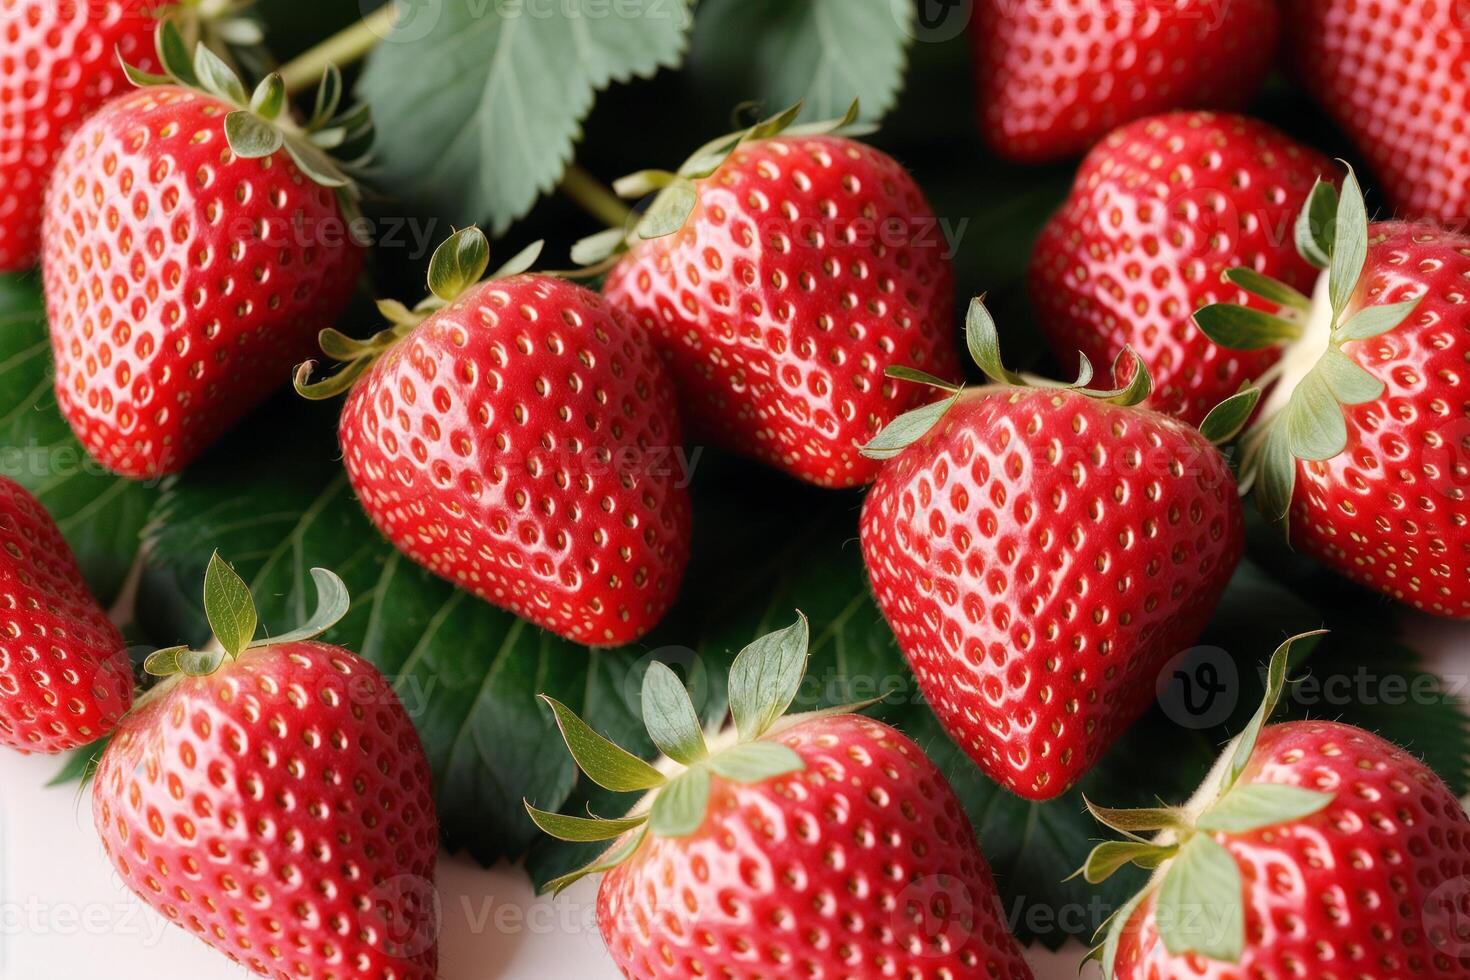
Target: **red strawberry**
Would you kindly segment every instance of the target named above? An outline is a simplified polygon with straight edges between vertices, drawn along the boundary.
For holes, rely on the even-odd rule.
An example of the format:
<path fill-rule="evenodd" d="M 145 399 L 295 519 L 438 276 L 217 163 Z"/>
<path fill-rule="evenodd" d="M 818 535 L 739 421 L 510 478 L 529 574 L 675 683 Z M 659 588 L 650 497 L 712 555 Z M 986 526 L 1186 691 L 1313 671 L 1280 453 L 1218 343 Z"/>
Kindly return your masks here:
<path fill-rule="evenodd" d="M 352 292 L 364 255 L 349 235 L 338 197 L 350 198 L 324 154 L 299 130 L 288 136 L 270 122 L 283 109 L 279 78 L 263 83 L 259 116 L 244 108 L 250 101 L 222 63 L 200 46 L 197 66 L 170 65 L 175 75 L 194 70 L 213 87 L 209 93 L 173 85 L 149 87 L 111 102 L 76 133 L 56 167 L 48 196 L 43 234 L 45 282 L 60 408 L 85 446 L 103 465 L 123 475 L 149 479 L 184 467 L 289 376 L 289 368 L 311 352 L 315 333 L 342 311 Z M 355 117 L 336 126 L 318 118 L 311 125 L 354 128 L 362 123 Z"/>
<path fill-rule="evenodd" d="M 1265 515 L 1281 523 L 1296 548 L 1313 555 L 1351 579 L 1436 615 L 1470 618 L 1470 501 L 1470 401 L 1466 394 L 1466 363 L 1470 358 L 1470 316 L 1464 305 L 1464 286 L 1470 278 L 1470 238 L 1423 224 L 1368 223 L 1359 184 L 1349 173 L 1339 206 L 1330 185 L 1321 185 L 1304 217 L 1302 247 L 1318 263 L 1329 268 L 1311 299 L 1268 282 L 1257 287 L 1280 303 L 1280 316 L 1226 306 L 1208 307 L 1197 314 L 1198 323 L 1219 342 L 1243 347 L 1285 342 L 1280 378 L 1243 444 L 1244 479 L 1252 480 Z"/>
<path fill-rule="evenodd" d="M 643 707 L 650 735 L 667 757 L 658 770 L 604 740 L 561 704 L 549 700 L 569 747 L 589 777 L 612 790 L 650 790 L 628 817 L 614 821 L 565 816 L 528 808 L 541 829 L 568 840 L 619 840 L 604 858 L 551 884 L 557 891 L 588 873 L 605 872 L 598 895 L 598 922 L 613 960 L 630 980 L 687 980 L 710 977 L 984 977 L 999 980 L 1029 980 L 1032 976 L 1007 928 L 993 880 L 967 819 L 945 777 L 911 740 L 884 723 L 834 711 L 780 719 L 797 692 L 806 663 L 808 631 L 804 620 L 750 645 L 736 661 L 729 680 L 735 728 L 707 745 L 688 695 L 668 667 L 653 663 L 643 681 Z"/>
<path fill-rule="evenodd" d="M 1374 171 L 1391 204 L 1406 216 L 1432 218 L 1462 232 L 1470 218 L 1470 134 L 1462 119 L 1470 98 L 1470 82 L 1462 68 L 1470 54 L 1470 7 L 1462 0 L 1428 1 L 1379 5 L 1352 0 L 1284 0 L 1283 11 L 1288 30 L 1289 63 L 1299 80 L 1350 138 Z"/>
<path fill-rule="evenodd" d="M 1214 344 L 1194 326 L 1191 314 L 1202 306 L 1227 299 L 1249 304 L 1251 296 L 1221 280 L 1227 269 L 1243 266 L 1301 289 L 1309 289 L 1317 273 L 1294 249 L 1292 226 L 1318 176 L 1333 172 L 1328 159 L 1266 125 L 1244 117 L 1197 112 L 1171 114 L 1138 121 L 1113 132 L 1090 153 L 1079 171 L 1070 198 L 1042 232 L 1032 260 L 1029 283 L 1038 319 L 1058 355 L 1069 358 L 1079 349 L 1098 363 L 1111 363 L 1129 346 L 1149 365 L 1156 387 L 1149 406 L 1196 424 L 1246 381 L 1261 376 L 1277 359 L 1275 350 L 1231 351 Z"/>
<path fill-rule="evenodd" d="M 123 880 L 154 909 L 258 975 L 282 978 L 380 977 L 386 980 L 433 980 L 437 961 L 433 879 L 438 839 L 429 770 L 417 733 L 388 681 L 369 663 L 341 647 L 306 640 L 347 611 L 347 594 L 334 575 L 314 569 L 325 607 L 310 625 L 276 641 L 251 642 L 256 622 L 248 590 L 215 556 L 207 578 L 205 604 L 225 653 L 158 652 L 146 665 L 154 672 L 174 672 L 138 701 L 103 754 L 93 788 L 94 819 L 106 852 Z"/>
<path fill-rule="evenodd" d="M 1117 914 L 1102 952 L 1104 975 L 1112 980 L 1278 980 L 1306 977 L 1396 980 L 1415 975 L 1448 978 L 1470 977 L 1470 949 L 1459 923 L 1470 891 L 1470 820 L 1446 784 L 1407 752 L 1360 728 L 1331 722 L 1297 722 L 1260 727 L 1271 713 L 1286 666 L 1285 646 L 1272 664 L 1274 686 L 1254 725 L 1226 754 L 1195 800 L 1181 809 L 1149 811 L 1095 811 L 1100 820 L 1129 834 L 1129 840 L 1101 845 L 1084 870 L 1094 882 L 1131 860 L 1156 872 L 1143 892 Z M 1157 830 L 1160 836 L 1145 842 L 1137 833 Z"/>
<path fill-rule="evenodd" d="M 970 343 L 979 365 L 997 385 L 962 391 L 896 422 L 868 451 L 880 458 L 892 457 L 864 502 L 860 541 L 871 585 L 927 700 L 949 733 L 989 777 L 1027 799 L 1047 800 L 1069 790 L 1154 698 L 1157 671 L 1202 632 L 1243 551 L 1243 518 L 1234 480 L 1224 457 L 1194 428 L 1134 405 L 1148 394 L 1148 372 L 1140 365 L 1129 389 L 1111 394 L 1058 387 L 1030 388 L 1000 365 L 994 326 L 979 300 L 969 314 Z M 1245 396 L 1226 404 L 1247 413 L 1254 402 Z"/>
<path fill-rule="evenodd" d="M 108 734 L 132 703 L 133 681 L 130 662 L 121 635 L 88 590 L 72 552 L 48 512 L 21 485 L 0 476 L 0 621 L 0 744 L 24 751 L 55 753 L 88 744 Z"/>
<path fill-rule="evenodd" d="M 865 484 L 876 474 L 876 465 L 860 456 L 859 449 L 892 419 L 917 403 L 911 390 L 883 377 L 886 366 L 908 362 L 950 379 L 960 376 L 951 338 L 952 278 L 943 235 L 918 186 L 899 163 L 864 144 L 815 130 L 778 135 L 795 115 L 790 113 L 726 141 L 716 153 L 701 149 L 679 173 L 620 183 L 620 189 L 637 192 L 664 184 L 662 195 L 641 224 L 629 252 L 608 274 L 603 292 L 657 338 L 675 377 L 689 423 L 710 439 L 815 484 L 839 488 Z"/>
<path fill-rule="evenodd" d="M 1265 78 L 1275 50 L 1281 20 L 1274 0 L 977 0 L 972 29 L 983 134 L 996 153 L 1019 162 L 1044 162 L 1079 155 L 1110 130 L 1126 122 L 1175 108 L 1242 109 Z"/>
<path fill-rule="evenodd" d="M 482 232 L 472 228 L 456 234 L 435 255 L 430 272 L 431 299 L 412 312 L 397 304 L 381 305 L 395 325 L 367 343 L 354 343 L 331 331 L 323 336 L 324 349 L 350 364 L 335 380 L 306 386 L 310 364 L 298 375 L 298 388 L 308 397 L 328 397 L 355 383 L 342 414 L 340 434 L 348 475 L 368 515 L 393 545 L 416 562 L 484 599 L 571 640 L 602 647 L 633 642 L 659 622 L 676 595 L 689 552 L 691 513 L 674 390 L 649 340 L 597 294 L 558 277 L 518 273 L 536 258 L 528 252 L 488 282 L 476 285 L 488 266 L 489 250 Z"/>

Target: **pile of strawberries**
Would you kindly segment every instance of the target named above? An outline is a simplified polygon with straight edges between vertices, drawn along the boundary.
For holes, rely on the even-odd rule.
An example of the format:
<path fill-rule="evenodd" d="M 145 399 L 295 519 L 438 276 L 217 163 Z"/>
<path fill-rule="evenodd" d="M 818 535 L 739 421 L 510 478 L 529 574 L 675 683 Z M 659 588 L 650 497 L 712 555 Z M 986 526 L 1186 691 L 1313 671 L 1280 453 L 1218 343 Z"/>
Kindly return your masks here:
<path fill-rule="evenodd" d="M 1152 702 L 1158 671 L 1202 632 L 1245 550 L 1243 493 L 1300 549 L 1346 577 L 1428 614 L 1470 620 L 1469 240 L 1455 225 L 1470 185 L 1465 29 L 1454 3 L 1303 0 L 976 0 L 972 26 L 982 128 L 995 153 L 1026 164 L 1084 156 L 1070 196 L 1037 241 L 1029 277 L 1037 325 L 1078 378 L 1059 383 L 1008 369 L 984 302 L 968 305 L 963 346 L 985 382 L 965 385 L 949 260 L 919 234 L 935 216 L 905 167 L 857 139 L 857 117 L 800 125 L 794 109 L 704 145 L 675 170 L 644 170 L 615 189 L 652 202 L 636 221 L 579 244 L 580 274 L 537 273 L 538 247 L 493 272 L 484 234 L 460 230 L 433 255 L 426 298 L 378 303 L 386 325 L 366 340 L 332 329 L 359 284 L 367 249 L 353 234 L 373 125 L 331 68 L 302 116 L 278 74 L 248 91 L 227 59 L 226 5 L 160 0 L 0 0 L 0 271 L 41 265 L 61 412 L 99 464 L 140 481 L 181 472 L 290 378 L 305 398 L 345 397 L 339 431 L 345 469 L 366 515 L 402 554 L 481 599 L 588 647 L 634 644 L 674 605 L 691 551 L 692 500 L 662 460 L 687 439 L 709 442 L 822 488 L 867 487 L 859 536 L 874 595 L 934 714 L 985 775 L 1030 801 L 1069 791 Z M 217 557 L 203 586 L 214 644 L 152 652 L 139 676 L 51 518 L 20 486 L 0 481 L 0 740 L 19 751 L 60 752 L 101 742 L 92 807 L 108 858 L 145 902 L 261 976 L 433 978 L 437 969 L 432 876 L 438 837 L 424 748 L 389 684 L 366 660 L 317 640 L 348 608 L 340 580 L 318 569 L 319 613 L 298 631 L 260 641 L 249 591 Z M 730 676 L 731 728 L 708 735 L 672 673 L 657 664 L 642 678 L 645 722 L 664 759 L 650 765 L 548 701 L 579 767 L 601 787 L 645 794 L 628 814 L 604 819 L 528 810 L 548 834 L 611 847 L 582 873 L 603 873 L 599 923 L 627 977 L 1029 977 L 972 829 L 942 774 L 903 733 L 846 709 L 784 719 L 803 677 L 809 626 L 801 619 L 743 651 Z M 1192 803 L 1146 811 L 1094 811 L 1126 839 L 1102 845 L 1082 871 L 1092 882 L 1131 862 L 1154 871 L 1147 888 L 1115 917 L 1098 950 L 1109 978 L 1470 977 L 1470 943 L 1456 928 L 1470 900 L 1470 823 L 1446 786 L 1405 751 L 1339 723 L 1268 723 L 1288 671 L 1289 643 L 1271 660 L 1267 702 Z M 1273 65 L 1276 53 L 1340 125 L 1400 221 L 1371 222 L 1357 173 L 1240 111 Z M 340 367 L 319 377 L 317 351 Z"/>

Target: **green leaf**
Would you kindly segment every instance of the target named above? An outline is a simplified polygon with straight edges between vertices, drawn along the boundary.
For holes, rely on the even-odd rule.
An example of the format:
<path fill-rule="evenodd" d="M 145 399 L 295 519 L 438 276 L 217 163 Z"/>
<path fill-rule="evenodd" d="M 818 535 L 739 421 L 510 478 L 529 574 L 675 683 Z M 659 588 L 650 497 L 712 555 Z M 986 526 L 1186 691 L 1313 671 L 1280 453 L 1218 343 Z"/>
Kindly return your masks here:
<path fill-rule="evenodd" d="M 226 137 L 231 149 L 239 156 L 246 159 L 256 159 L 270 156 L 282 148 L 285 142 L 285 135 L 278 127 L 249 111 L 239 110 L 227 115 L 225 121 Z"/>
<path fill-rule="evenodd" d="M 1218 445 L 1228 442 L 1237 436 L 1250 418 L 1263 394 L 1259 388 L 1247 388 L 1226 399 L 1212 409 L 1200 425 L 1200 432 L 1211 442 Z"/>
<path fill-rule="evenodd" d="M 249 588 L 236 572 L 216 552 L 211 557 L 205 573 L 203 597 L 206 618 L 225 652 L 235 658 L 250 645 L 258 625 L 255 604 Z"/>
<path fill-rule="evenodd" d="M 525 808 L 532 820 L 540 830 L 560 840 L 589 843 L 611 840 L 621 836 L 628 831 L 644 825 L 648 820 L 648 815 L 617 819 L 583 818 L 540 810 L 527 803 Z"/>
<path fill-rule="evenodd" d="M 1160 939 L 1169 953 L 1179 956 L 1190 953 L 1229 963 L 1238 963 L 1243 950 L 1245 938 L 1243 884 L 1239 868 L 1228 850 L 1208 836 L 1201 834 L 1193 837 L 1181 847 L 1164 876 L 1159 889 L 1156 918 Z"/>
<path fill-rule="evenodd" d="M 648 240 L 669 236 L 682 229 L 698 202 L 697 190 L 691 180 L 679 178 L 659 193 L 636 226 L 636 231 L 640 238 Z"/>
<path fill-rule="evenodd" d="M 692 765 L 705 759 L 708 754 L 698 716 L 685 687 L 676 674 L 665 664 L 654 661 L 645 671 L 642 686 L 642 709 L 649 736 L 661 752 L 669 758 L 686 765 Z"/>
<path fill-rule="evenodd" d="M 616 792 L 642 791 L 662 785 L 665 781 L 664 776 L 645 762 L 596 732 L 572 711 L 551 697 L 543 695 L 542 699 L 552 708 L 566 745 L 581 771 L 599 785 Z"/>
<path fill-rule="evenodd" d="M 74 553 L 93 594 L 106 608 L 118 597 L 140 547 L 139 537 L 158 493 L 157 483 L 137 482 L 114 476 L 86 452 L 57 408 L 52 379 L 52 353 L 38 277 L 0 276 L 0 471 L 32 493 L 53 517 Z"/>
<path fill-rule="evenodd" d="M 1338 196 L 1335 186 L 1319 177 L 1308 197 L 1294 227 L 1296 246 L 1303 258 L 1318 269 L 1327 270 L 1331 264 L 1334 230 L 1338 208 Z"/>
<path fill-rule="evenodd" d="M 1334 331 L 1333 340 L 1339 344 L 1357 340 L 1366 340 L 1398 328 L 1416 309 L 1422 300 L 1423 296 L 1398 303 L 1373 306 L 1362 308 Z"/>
<path fill-rule="evenodd" d="M 807 0 L 798 4 L 782 0 L 703 0 L 697 18 L 691 64 L 698 80 L 721 89 L 711 97 L 721 102 L 754 96 L 761 104 L 778 107 L 804 101 L 810 118 L 840 117 L 854 100 L 859 100 L 870 118 L 880 118 L 892 108 L 904 83 L 908 47 L 914 28 L 912 3 L 895 4 L 888 0 Z"/>
<path fill-rule="evenodd" d="M 317 608 L 308 621 L 297 628 L 275 637 L 266 636 L 252 642 L 249 646 L 265 646 L 299 642 L 313 639 L 325 633 L 343 619 L 350 610 L 350 596 L 342 579 L 328 569 L 312 568 L 310 572 L 317 592 Z"/>
<path fill-rule="evenodd" d="M 111 738 L 109 735 L 97 741 L 73 750 L 67 755 L 61 767 L 45 784 L 46 788 L 53 788 L 72 783 L 86 783 L 92 778 L 100 762 L 101 757 Z"/>
<path fill-rule="evenodd" d="M 1234 786 L 1226 795 L 1202 814 L 1195 823 L 1198 830 L 1231 833 L 1245 833 L 1302 819 L 1323 810 L 1335 800 L 1333 795 L 1292 786 L 1260 783 Z"/>
<path fill-rule="evenodd" d="M 1167 847 L 1140 841 L 1109 841 L 1098 845 L 1090 854 L 1079 873 L 1082 878 L 1090 884 L 1099 884 L 1107 880 L 1124 867 L 1132 865 L 1149 870 L 1156 868 L 1177 852 L 1177 848 L 1172 846 Z"/>
<path fill-rule="evenodd" d="M 431 293 L 446 303 L 452 302 L 484 277 L 489 266 L 490 254 L 489 244 L 483 232 L 475 226 L 457 231 L 436 249 L 431 259 L 428 276 L 428 285 Z"/>
<path fill-rule="evenodd" d="M 761 737 L 788 709 L 797 695 L 805 673 L 809 640 L 809 625 L 805 616 L 798 612 L 798 618 L 791 626 L 759 638 L 743 649 L 732 666 L 729 681 L 729 698 L 731 711 L 741 741 L 750 742 Z"/>
<path fill-rule="evenodd" d="M 249 106 L 249 98 L 239 78 L 231 68 L 206 45 L 200 44 L 195 47 L 193 63 L 194 72 L 201 86 L 207 91 L 240 108 Z"/>
<path fill-rule="evenodd" d="M 1366 262 L 1368 246 L 1368 219 L 1364 199 L 1354 171 L 1350 168 L 1344 180 L 1336 216 L 1335 234 L 1330 271 L 1329 294 L 1334 317 L 1340 317 L 1347 308 L 1356 290 Z"/>
<path fill-rule="evenodd" d="M 1296 340 L 1302 333 L 1299 325 L 1275 315 L 1250 307 L 1222 303 L 1203 307 L 1194 314 L 1194 322 L 1210 340 L 1221 346 L 1238 350 L 1254 350 L 1277 346 Z"/>
<path fill-rule="evenodd" d="M 930 431 L 960 399 L 962 392 L 957 392 L 948 398 L 911 410 L 896 418 L 875 437 L 861 449 L 861 454 L 871 459 L 886 460 L 896 457 Z"/>
<path fill-rule="evenodd" d="M 658 69 L 676 67 L 682 58 L 690 16 L 685 0 L 624 0 L 611 12 L 604 0 L 566 0 L 537 5 L 456 3 L 425 5 L 399 20 L 393 35 L 370 55 L 358 91 L 372 106 L 382 132 L 393 134 L 378 147 L 376 164 L 384 184 L 429 211 L 459 224 L 486 221 L 497 235 L 528 212 L 538 197 L 557 186 L 597 92 L 610 84 L 653 75 Z"/>
<path fill-rule="evenodd" d="M 805 769 L 805 762 L 793 749 L 779 742 L 762 741 L 740 743 L 710 757 L 708 766 L 716 774 L 739 783 L 756 783 Z"/>
<path fill-rule="evenodd" d="M 696 832 L 703 823 L 706 815 L 711 784 L 709 771 L 700 764 L 685 771 L 661 790 L 655 799 L 650 813 L 649 830 L 657 836 L 675 838 L 689 836 Z"/>
<path fill-rule="evenodd" d="M 1237 286 L 1245 291 L 1275 304 L 1309 314 L 1312 300 L 1291 286 L 1246 267 L 1237 267 L 1227 270 L 1223 275 L 1224 280 Z"/>
<path fill-rule="evenodd" d="M 973 361 L 990 380 L 998 384 L 1024 385 L 1026 380 L 1022 376 L 1007 369 L 1004 365 L 1000 349 L 999 334 L 994 320 L 981 297 L 973 299 L 968 309 L 966 320 L 966 341 L 968 350 Z"/>

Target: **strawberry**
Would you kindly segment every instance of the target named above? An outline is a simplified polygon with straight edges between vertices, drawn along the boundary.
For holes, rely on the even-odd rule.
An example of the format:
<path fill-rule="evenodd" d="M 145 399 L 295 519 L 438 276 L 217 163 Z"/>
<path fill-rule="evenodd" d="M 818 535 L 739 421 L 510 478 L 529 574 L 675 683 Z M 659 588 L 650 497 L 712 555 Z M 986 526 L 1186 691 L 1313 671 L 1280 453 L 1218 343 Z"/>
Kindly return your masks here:
<path fill-rule="evenodd" d="M 247 588 L 216 555 L 206 575 L 205 607 L 223 652 L 158 651 L 144 665 L 166 679 L 140 699 L 102 755 L 93 786 L 93 816 L 106 853 L 124 882 L 154 909 L 256 974 L 279 978 L 433 980 L 437 957 L 433 880 L 438 840 L 428 765 L 416 731 L 388 681 L 371 664 L 344 649 L 311 640 L 347 612 L 348 597 L 339 578 L 318 568 L 312 571 L 322 598 L 317 614 L 305 627 L 272 640 L 254 641 L 255 609 Z"/>
<path fill-rule="evenodd" d="M 1299 225 L 1298 246 L 1323 272 L 1311 298 L 1267 279 L 1250 284 L 1277 312 L 1227 305 L 1208 306 L 1196 314 L 1197 323 L 1220 344 L 1237 347 L 1283 346 L 1276 385 L 1242 444 L 1243 481 L 1253 486 L 1263 513 L 1285 531 L 1293 545 L 1353 580 L 1435 615 L 1470 618 L 1470 502 L 1470 413 L 1464 388 L 1465 366 L 1470 357 L 1470 315 L 1464 306 L 1464 284 L 1470 277 L 1470 238 L 1426 224 L 1369 223 L 1359 183 L 1350 172 L 1340 196 L 1325 182 L 1312 194 Z"/>
<path fill-rule="evenodd" d="M 323 349 L 348 364 L 338 376 L 312 386 L 310 361 L 298 371 L 298 391 L 319 399 L 351 389 L 338 429 L 349 477 L 370 519 L 399 550 L 423 566 L 486 600 L 566 638 L 590 645 L 620 645 L 641 637 L 663 617 L 677 592 L 688 557 L 691 517 L 674 389 L 648 339 L 621 313 L 595 293 L 555 276 L 523 274 L 539 253 L 539 243 L 483 284 L 490 251 L 483 233 L 472 227 L 456 234 L 433 256 L 429 278 L 431 297 L 412 311 L 397 303 L 379 304 L 393 325 L 368 342 L 354 342 L 331 330 L 323 334 Z"/>
<path fill-rule="evenodd" d="M 1270 68 L 1281 25 L 1275 0 L 976 0 L 971 31 L 983 135 L 996 153 L 1018 162 L 1046 162 L 1080 155 L 1107 132 L 1128 121 L 1176 108 L 1240 109 L 1251 99 Z"/>
<path fill-rule="evenodd" d="M 1460 928 L 1470 871 L 1470 820 L 1445 782 L 1402 749 L 1354 725 L 1313 721 L 1266 725 L 1283 688 L 1291 640 L 1272 659 L 1266 702 L 1192 801 L 1183 807 L 1140 811 L 1092 810 L 1102 822 L 1127 835 L 1127 840 L 1101 844 L 1083 868 L 1089 881 L 1098 882 L 1129 862 L 1155 871 L 1146 888 L 1115 915 L 1099 954 L 1108 980 L 1281 980 L 1304 977 L 1394 980 L 1416 975 L 1450 978 L 1470 977 L 1470 949 Z M 1157 830 L 1151 841 L 1137 835 Z"/>
<path fill-rule="evenodd" d="M 960 376 L 951 338 L 953 275 L 935 217 L 911 176 L 891 157 L 839 134 L 853 120 L 787 130 L 797 110 L 788 113 L 703 148 L 676 174 L 649 172 L 618 182 L 620 192 L 635 195 L 658 189 L 659 195 L 633 235 L 627 253 L 608 273 L 603 292 L 656 338 L 678 385 L 687 420 L 703 436 L 814 484 L 835 488 L 867 484 L 877 467 L 860 455 L 859 449 L 888 422 L 915 404 L 912 391 L 884 378 L 886 366 L 907 362 L 948 378 Z"/>
<path fill-rule="evenodd" d="M 24 751 L 58 753 L 90 743 L 108 734 L 132 703 L 133 681 L 130 662 L 121 635 L 86 586 L 76 560 L 52 518 L 35 498 L 13 480 L 0 476 L 0 631 L 0 744 Z"/>
<path fill-rule="evenodd" d="M 616 964 L 630 980 L 686 980 L 709 977 L 977 977 L 1028 980 L 1032 977 L 1006 924 L 995 884 L 963 810 L 944 776 L 913 741 L 886 724 L 839 709 L 781 718 L 799 690 L 807 659 L 808 626 L 804 616 L 792 626 L 755 641 L 735 660 L 728 683 L 734 728 L 706 742 L 688 694 L 669 667 L 654 662 L 643 677 L 643 714 L 653 741 L 666 757 L 656 768 L 610 743 L 562 705 L 546 697 L 574 757 L 589 778 L 612 791 L 647 791 L 627 817 L 606 820 L 527 810 L 543 831 L 568 841 L 617 841 L 601 859 L 550 884 L 557 892 L 590 873 L 604 872 L 597 902 L 600 931 Z"/>
<path fill-rule="evenodd" d="M 1244 117 L 1203 112 L 1181 112 L 1140 120 L 1113 132 L 1094 148 L 1080 168 L 1070 197 L 1040 235 L 1030 267 L 1029 286 L 1039 322 L 1055 350 L 1066 358 L 1079 349 L 1095 361 L 1108 364 L 1129 346 L 1148 364 L 1156 386 L 1149 406 L 1195 425 L 1245 381 L 1262 375 L 1276 360 L 1275 350 L 1233 351 L 1214 345 L 1192 322 L 1193 311 L 1216 301 L 1252 302 L 1248 293 L 1221 280 L 1225 272 L 1239 265 L 1305 290 L 1315 281 L 1316 271 L 1293 248 L 1292 226 L 1318 176 L 1333 172 L 1328 159 L 1266 125 Z"/>
<path fill-rule="evenodd" d="M 1405 217 L 1430 218 L 1463 233 L 1470 218 L 1470 136 L 1461 119 L 1470 101 L 1470 83 L 1462 69 L 1469 52 L 1470 11 L 1463 0 L 1379 6 L 1352 0 L 1283 0 L 1289 62 L 1300 83 L 1315 98 L 1370 165 L 1391 204 Z"/>
<path fill-rule="evenodd" d="M 171 78 L 132 73 L 146 88 L 110 102 L 73 135 L 52 176 L 42 234 L 44 278 L 60 408 L 83 444 L 98 461 L 118 474 L 144 479 L 180 470 L 272 391 L 312 349 L 316 331 L 342 311 L 353 290 L 364 256 L 345 224 L 354 193 L 341 170 L 311 141 L 314 133 L 356 151 L 371 135 L 361 112 L 332 120 L 341 91 L 341 77 L 330 71 L 316 117 L 304 131 L 281 119 L 285 94 L 279 77 L 271 76 L 251 99 L 223 63 L 202 45 L 190 65 L 178 29 L 164 21 L 158 46 Z M 199 79 L 202 90 L 172 83 Z"/>
<path fill-rule="evenodd" d="M 1193 643 L 1205 626 L 1243 551 L 1243 515 L 1228 462 L 1198 430 L 1136 405 L 1149 394 L 1149 374 L 1140 361 L 1126 390 L 1107 392 L 1084 390 L 1092 375 L 1088 361 L 1074 387 L 1033 387 L 1001 365 L 994 324 L 979 299 L 972 305 L 967 326 L 973 356 L 994 385 L 968 390 L 950 389 L 948 397 L 898 420 L 865 450 L 876 458 L 891 458 L 864 502 L 860 541 L 872 588 L 926 699 L 951 736 L 990 778 L 1029 800 L 1050 800 L 1072 787 L 1153 700 L 1157 673 L 1170 658 Z M 1258 393 L 1252 390 L 1225 402 L 1204 426 L 1222 438 L 1244 421 Z"/>

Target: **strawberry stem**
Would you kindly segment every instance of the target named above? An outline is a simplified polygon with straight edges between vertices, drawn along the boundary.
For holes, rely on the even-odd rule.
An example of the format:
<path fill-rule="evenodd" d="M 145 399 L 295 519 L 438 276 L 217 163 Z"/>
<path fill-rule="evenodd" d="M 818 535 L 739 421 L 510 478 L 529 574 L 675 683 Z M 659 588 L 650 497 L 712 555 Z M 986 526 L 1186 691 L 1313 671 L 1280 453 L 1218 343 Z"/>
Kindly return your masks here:
<path fill-rule="evenodd" d="M 289 95 L 295 95 L 314 87 L 329 65 L 345 66 L 359 61 L 391 33 L 397 19 L 398 9 L 397 0 L 390 0 L 383 7 L 335 35 L 323 41 L 284 65 L 278 71 Z"/>
<path fill-rule="evenodd" d="M 626 228 L 633 214 L 632 210 L 607 187 L 588 171 L 573 163 L 567 167 L 559 189 L 564 195 L 597 220 L 614 229 Z"/>

